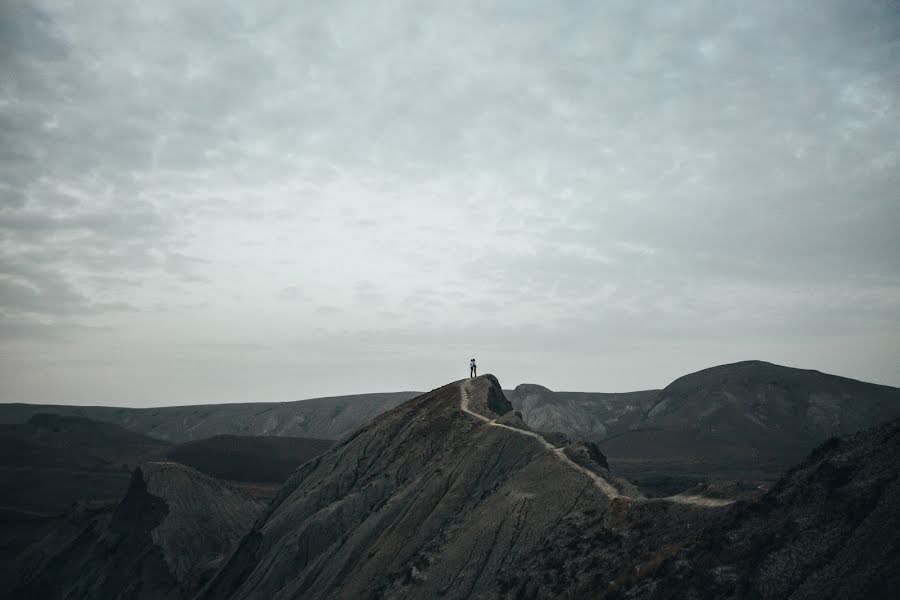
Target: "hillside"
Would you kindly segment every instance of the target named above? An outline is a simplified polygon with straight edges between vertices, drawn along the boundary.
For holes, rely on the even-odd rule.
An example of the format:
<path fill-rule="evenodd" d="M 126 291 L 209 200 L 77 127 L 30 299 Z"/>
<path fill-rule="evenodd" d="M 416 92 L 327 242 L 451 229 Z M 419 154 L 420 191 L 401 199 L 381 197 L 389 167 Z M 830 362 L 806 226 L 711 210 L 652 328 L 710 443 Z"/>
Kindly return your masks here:
<path fill-rule="evenodd" d="M 44 599 L 79 598 L 101 600 L 117 598 L 152 599 L 178 599 L 189 597 L 200 588 L 251 525 L 264 505 L 222 482 L 176 463 L 147 463 L 133 473 L 128 492 L 112 513 L 100 514 L 62 548 L 53 548 L 56 554 L 39 569 L 22 577 L 19 585 L 4 596 L 13 599 L 40 598 Z"/>
<path fill-rule="evenodd" d="M 842 439 L 832 438 L 791 471 L 758 503 L 736 505 L 725 520 L 707 530 L 701 538 L 626 587 L 618 597 L 656 599 L 699 598 L 892 598 L 900 587 L 900 475 L 897 466 L 900 456 L 900 419 Z"/>
<path fill-rule="evenodd" d="M 419 392 L 398 392 L 354 395 L 276 403 L 268 402 L 167 407 L 138 409 L 117 407 L 13 404 L 0 404 L 0 423 L 14 424 L 25 422 L 37 413 L 49 413 L 67 416 L 76 416 L 114 424 L 129 430 L 173 443 L 202 439 L 224 434 L 252 436 L 285 436 L 330 439 L 339 439 L 367 422 L 375 416 L 415 396 Z"/>

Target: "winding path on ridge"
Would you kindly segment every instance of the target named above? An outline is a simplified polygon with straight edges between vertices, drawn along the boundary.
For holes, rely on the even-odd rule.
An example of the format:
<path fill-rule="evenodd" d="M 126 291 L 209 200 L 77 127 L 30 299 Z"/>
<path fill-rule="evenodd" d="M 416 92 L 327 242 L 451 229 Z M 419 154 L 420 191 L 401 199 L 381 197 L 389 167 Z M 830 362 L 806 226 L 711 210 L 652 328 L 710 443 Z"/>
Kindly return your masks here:
<path fill-rule="evenodd" d="M 464 381 L 460 387 L 461 392 L 460 407 L 462 411 L 491 426 L 503 428 L 538 440 L 544 447 L 552 452 L 561 460 L 571 467 L 580 471 L 589 477 L 600 491 L 610 499 L 621 498 L 635 502 L 631 497 L 621 494 L 604 478 L 591 470 L 572 461 L 565 453 L 563 448 L 558 448 L 552 445 L 538 433 L 520 429 L 499 423 L 494 419 L 490 419 L 470 409 L 469 381 Z M 699 496 L 683 495 L 677 495 L 668 497 L 644 500 L 648 502 L 657 502 L 664 501 L 706 507 L 719 507 L 731 504 L 733 500 L 716 499 Z"/>

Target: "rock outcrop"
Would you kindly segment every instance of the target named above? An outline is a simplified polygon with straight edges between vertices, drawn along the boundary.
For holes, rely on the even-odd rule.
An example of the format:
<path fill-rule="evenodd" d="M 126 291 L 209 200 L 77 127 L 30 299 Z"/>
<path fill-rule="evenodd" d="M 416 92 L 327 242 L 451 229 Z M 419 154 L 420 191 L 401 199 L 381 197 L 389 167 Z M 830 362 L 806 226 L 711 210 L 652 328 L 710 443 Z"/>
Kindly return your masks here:
<path fill-rule="evenodd" d="M 248 530 L 265 505 L 223 483 L 178 463 L 147 463 L 134 471 L 128 492 L 111 514 L 102 514 L 88 522 L 82 531 L 42 567 L 14 589 L 7 591 L 9 598 L 75 599 L 98 600 L 123 598 L 142 599 L 180 599 L 189 597 L 201 587 Z"/>

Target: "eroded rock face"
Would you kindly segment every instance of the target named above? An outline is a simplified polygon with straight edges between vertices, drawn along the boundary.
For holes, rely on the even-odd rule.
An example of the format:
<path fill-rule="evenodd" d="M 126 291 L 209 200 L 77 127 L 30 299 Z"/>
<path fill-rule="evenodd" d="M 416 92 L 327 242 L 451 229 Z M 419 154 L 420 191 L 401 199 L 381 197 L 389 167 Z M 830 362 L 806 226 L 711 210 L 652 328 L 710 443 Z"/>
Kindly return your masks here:
<path fill-rule="evenodd" d="M 161 550 L 169 568 L 182 588 L 189 591 L 196 591 L 234 548 L 239 540 L 248 532 L 265 505 L 262 501 L 250 497 L 222 481 L 210 477 L 177 463 L 167 462 L 145 463 L 143 470 L 148 492 L 164 501 L 168 510 L 161 522 L 150 531 L 151 539 Z"/>

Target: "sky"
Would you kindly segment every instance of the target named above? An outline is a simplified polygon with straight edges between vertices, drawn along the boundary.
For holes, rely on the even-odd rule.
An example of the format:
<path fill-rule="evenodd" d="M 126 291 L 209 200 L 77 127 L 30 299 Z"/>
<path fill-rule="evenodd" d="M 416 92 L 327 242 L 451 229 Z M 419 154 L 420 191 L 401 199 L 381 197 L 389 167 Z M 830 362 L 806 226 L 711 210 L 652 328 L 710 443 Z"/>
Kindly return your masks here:
<path fill-rule="evenodd" d="M 900 4 L 896 0 L 448 2 L 143 1 L 1 0 L 0 5 L 0 401 L 141 406 L 247 401 L 278 401 L 363 392 L 431 389 L 468 375 L 469 357 L 509 388 L 528 381 L 560 390 L 611 392 L 658 388 L 689 371 L 754 358 L 900 387 Z"/>

